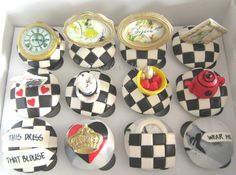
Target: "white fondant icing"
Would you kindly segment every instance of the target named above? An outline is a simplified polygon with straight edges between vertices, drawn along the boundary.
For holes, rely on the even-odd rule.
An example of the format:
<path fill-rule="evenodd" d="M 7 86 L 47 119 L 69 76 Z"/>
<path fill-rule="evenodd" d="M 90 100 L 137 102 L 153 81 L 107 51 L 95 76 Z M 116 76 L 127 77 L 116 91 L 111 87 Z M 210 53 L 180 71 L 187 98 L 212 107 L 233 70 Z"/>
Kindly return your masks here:
<path fill-rule="evenodd" d="M 76 92 L 77 95 L 80 100 L 86 102 L 95 102 L 98 97 L 100 89 L 100 85 L 99 82 L 93 74 L 88 72 L 81 72 L 76 79 L 75 84 L 77 89 Z"/>

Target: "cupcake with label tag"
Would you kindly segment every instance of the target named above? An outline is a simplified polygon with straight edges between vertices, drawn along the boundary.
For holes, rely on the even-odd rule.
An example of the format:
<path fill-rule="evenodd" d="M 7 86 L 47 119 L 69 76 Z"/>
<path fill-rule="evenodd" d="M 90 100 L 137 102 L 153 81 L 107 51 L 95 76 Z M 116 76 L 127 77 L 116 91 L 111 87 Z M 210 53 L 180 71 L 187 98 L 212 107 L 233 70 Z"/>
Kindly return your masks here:
<path fill-rule="evenodd" d="M 15 125 L 3 135 L 2 140 L 2 148 L 3 158 L 6 168 L 26 173 L 29 173 L 41 171 L 48 171 L 52 169 L 56 165 L 57 161 L 57 136 L 55 131 L 52 126 L 48 123 L 42 120 L 38 119 L 25 119 L 15 124 Z"/>
<path fill-rule="evenodd" d="M 113 66 L 115 62 L 114 57 L 116 48 L 114 40 L 115 30 L 113 21 L 112 21 L 103 15 L 90 12 L 86 12 L 81 14 L 73 16 L 66 21 L 64 25 L 64 34 L 66 38 L 69 43 L 69 54 L 73 61 L 82 67 L 91 68 L 109 69 Z"/>
<path fill-rule="evenodd" d="M 27 64 L 33 67 L 38 68 L 47 68 L 53 70 L 59 69 L 63 64 L 63 56 L 65 49 L 65 43 L 64 39 L 60 33 L 55 29 L 42 22 L 34 22 L 24 27 L 20 32 L 18 36 L 17 46 L 17 50 L 21 59 Z"/>

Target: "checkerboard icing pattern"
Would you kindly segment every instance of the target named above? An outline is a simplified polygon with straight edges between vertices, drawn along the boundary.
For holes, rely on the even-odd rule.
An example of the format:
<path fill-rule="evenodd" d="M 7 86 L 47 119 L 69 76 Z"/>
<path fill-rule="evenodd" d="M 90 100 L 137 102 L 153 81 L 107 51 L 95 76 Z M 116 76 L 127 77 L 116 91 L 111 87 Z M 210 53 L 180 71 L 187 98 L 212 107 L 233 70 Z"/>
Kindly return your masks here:
<path fill-rule="evenodd" d="M 139 71 L 135 69 L 130 71 L 123 81 L 122 92 L 124 99 L 128 106 L 135 111 L 142 114 L 155 114 L 162 111 L 168 107 L 171 101 L 172 95 L 172 91 L 170 85 L 166 86 L 168 87 L 160 93 L 156 95 L 153 95 L 149 96 L 145 95 L 137 88 L 136 81 L 136 76 L 138 72 Z"/>
<path fill-rule="evenodd" d="M 110 61 L 114 61 L 114 54 L 115 56 L 116 47 L 114 43 L 109 43 L 101 47 L 90 48 L 80 47 L 79 46 L 75 44 L 69 43 L 69 53 L 70 57 L 74 60 L 74 62 L 78 64 L 82 67 L 91 68 L 99 68 L 104 66 L 108 64 Z"/>
<path fill-rule="evenodd" d="M 130 134 L 129 135 L 129 146 L 128 150 L 129 154 L 129 161 L 130 167 L 146 169 L 167 169 L 175 166 L 175 151 L 176 153 L 175 146 L 175 135 L 172 133 L 132 133 Z"/>
<path fill-rule="evenodd" d="M 120 43 L 120 48 L 121 54 L 124 60 L 129 64 L 136 67 L 152 66 L 156 66 L 160 68 L 164 67 L 165 65 L 165 59 L 167 45 L 166 44 L 157 49 L 149 50 L 145 51 L 137 50 L 130 48 L 126 46 L 122 43 Z"/>
<path fill-rule="evenodd" d="M 72 78 L 69 82 L 66 89 L 66 99 L 67 103 L 71 109 L 80 114 L 86 116 L 94 116 L 102 114 L 109 110 L 115 103 L 116 97 L 117 92 L 115 86 L 113 85 L 110 77 L 98 71 L 93 70 L 91 71 L 87 71 L 91 73 L 99 80 L 100 84 L 100 93 L 96 101 L 91 103 L 86 103 L 82 101 L 80 101 L 76 94 L 76 90 L 75 81 L 78 75 Z"/>
<path fill-rule="evenodd" d="M 25 119 L 15 124 L 11 129 L 19 128 L 26 129 L 37 129 L 42 130 L 49 131 L 50 135 L 49 138 L 48 147 L 47 149 L 54 153 L 54 154 L 50 160 L 52 161 L 47 167 L 46 165 L 42 166 L 35 167 L 32 169 L 28 167 L 27 169 L 20 168 L 22 169 L 14 169 L 21 172 L 32 172 L 43 171 L 47 170 L 48 167 L 52 168 L 55 166 L 51 165 L 55 163 L 54 161 L 57 161 L 57 154 L 56 156 L 57 148 L 57 135 L 55 131 L 51 125 L 49 123 L 39 119 Z M 14 147 L 14 144 L 12 147 L 8 147 L 8 151 L 26 149 L 25 147 L 21 148 L 22 147 Z M 26 148 L 28 149 L 32 149 L 35 147 L 30 147 L 30 145 Z"/>
<path fill-rule="evenodd" d="M 58 45 L 56 49 L 52 55 L 47 59 L 42 60 L 38 61 L 35 61 L 24 58 L 19 52 L 19 55 L 20 57 L 23 61 L 24 62 L 29 65 L 36 68 L 46 68 L 53 69 L 59 62 L 63 61 L 63 57 L 65 50 L 65 41 L 63 37 L 57 30 L 53 28 L 53 29 L 57 34 L 60 37 L 61 41 L 60 45 Z"/>
<path fill-rule="evenodd" d="M 36 75 L 47 77 L 48 79 L 45 83 L 45 84 L 39 87 L 34 87 L 28 88 L 24 87 L 20 87 L 20 84 L 16 83 L 13 84 L 11 88 L 10 94 L 10 98 L 12 102 L 12 104 L 18 114 L 24 117 L 29 118 L 39 117 L 44 116 L 48 114 L 58 105 L 60 96 L 60 86 L 58 81 L 55 75 L 52 74 L 52 73 L 45 69 L 29 69 L 28 72 L 33 74 Z"/>
<path fill-rule="evenodd" d="M 184 109 L 186 111 L 197 117 L 203 117 L 219 115 L 222 112 L 227 100 L 228 94 L 226 85 L 220 86 L 219 89 L 214 96 L 208 99 L 199 99 L 193 94 L 189 92 L 188 88 L 184 85 L 184 81 L 187 80 L 191 80 L 199 73 L 204 69 L 200 68 L 197 68 L 190 71 L 189 71 L 179 76 L 176 81 L 177 86 L 177 90 L 176 91 L 178 100 L 180 104 Z"/>
<path fill-rule="evenodd" d="M 173 35 L 172 39 L 172 43 L 173 51 L 176 56 L 178 60 L 186 66 L 190 68 L 202 67 L 203 68 L 213 68 L 219 55 L 220 50 L 219 45 L 217 41 L 211 42 L 207 44 L 193 44 L 187 43 L 180 39 L 180 35 L 184 34 L 184 33 L 193 28 L 193 26 L 189 26 L 179 30 L 178 32 Z"/>

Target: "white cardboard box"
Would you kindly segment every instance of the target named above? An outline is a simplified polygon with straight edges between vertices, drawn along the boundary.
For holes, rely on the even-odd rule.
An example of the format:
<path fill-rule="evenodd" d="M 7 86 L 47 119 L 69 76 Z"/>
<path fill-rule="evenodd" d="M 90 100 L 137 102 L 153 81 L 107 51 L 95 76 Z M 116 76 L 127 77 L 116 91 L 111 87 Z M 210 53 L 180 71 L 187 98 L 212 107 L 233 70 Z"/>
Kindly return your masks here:
<path fill-rule="evenodd" d="M 54 26 L 62 26 L 65 20 L 72 15 L 82 12 L 87 11 L 99 12 L 114 20 L 116 24 L 129 14 L 144 11 L 152 11 L 160 13 L 166 16 L 174 26 L 181 26 L 191 24 L 196 24 L 210 17 L 214 19 L 230 30 L 223 38 L 221 45 L 221 58 L 226 60 L 219 60 L 216 70 L 227 74 L 227 79 L 230 83 L 231 97 L 224 111 L 218 118 L 223 120 L 229 127 L 233 131 L 233 137 L 236 141 L 236 131 L 235 127 L 236 122 L 235 115 L 236 93 L 236 25 L 235 19 L 236 13 L 235 0 L 206 0 L 202 1 L 196 0 L 121 0 L 117 1 L 105 0 L 101 1 L 91 0 L 59 0 L 55 1 L 37 0 L 31 1 L 27 0 L 15 1 L 8 0 L 5 4 L 0 13 L 0 56 L 1 60 L 0 65 L 0 118 L 2 115 L 1 130 L 3 135 L 15 121 L 21 120 L 15 113 L 9 110 L 8 102 L 9 94 L 9 85 L 12 83 L 6 82 L 8 78 L 30 67 L 26 66 L 20 60 L 15 58 L 16 54 L 15 44 L 16 34 L 19 30 L 15 28 L 37 20 L 43 21 Z M 116 111 L 112 117 L 106 119 L 98 118 L 106 122 L 114 132 L 116 144 L 117 163 L 112 170 L 105 172 L 101 171 L 89 172 L 77 170 L 71 166 L 65 155 L 63 145 L 65 134 L 69 126 L 77 121 L 80 117 L 68 108 L 65 102 L 64 95 L 64 90 L 69 79 L 61 83 L 62 89 L 61 98 L 62 110 L 59 115 L 51 119 L 42 118 L 51 123 L 55 128 L 59 136 L 58 163 L 54 169 L 43 174 L 55 174 L 59 175 L 68 173 L 72 174 L 117 174 L 126 173 L 138 175 L 139 174 L 167 174 L 174 175 L 201 174 L 205 175 L 216 174 L 222 174 L 233 175 L 236 171 L 235 163 L 236 159 L 234 154 L 231 165 L 226 169 L 214 171 L 205 170 L 197 167 L 191 163 L 184 151 L 181 136 L 180 138 L 179 129 L 186 120 L 194 120 L 195 118 L 185 113 L 177 103 L 175 93 L 173 93 L 174 98 L 171 103 L 171 110 L 168 115 L 162 118 L 168 125 L 172 127 L 177 136 L 177 163 L 175 168 L 164 171 L 145 171 L 134 169 L 128 167 L 128 159 L 125 153 L 123 142 L 123 130 L 125 125 L 140 118 L 140 116 L 128 108 L 122 99 L 121 90 L 121 85 L 124 77 L 131 68 L 121 58 L 118 50 L 116 56 L 117 61 L 116 65 L 112 71 L 106 71 L 112 78 L 117 87 L 118 93 L 116 104 Z M 189 70 L 179 63 L 174 75 L 170 69 L 178 63 L 174 57 L 169 41 L 167 55 L 167 65 L 164 69 L 172 82 L 172 90 L 175 90 L 174 81 L 178 75 Z M 67 76 L 71 77 L 82 70 L 69 59 L 67 49 L 64 66 L 54 73 L 60 77 L 67 67 L 72 69 L 68 71 Z M 0 174 L 20 174 L 14 171 L 9 171 L 3 168 L 2 157 L 0 154 Z M 9 63 L 14 64 L 19 64 L 18 69 L 14 70 L 9 71 Z M 182 116 L 178 119 L 176 113 Z M 119 72 L 119 76 L 114 74 Z M 35 174 L 41 174 L 41 172 Z"/>

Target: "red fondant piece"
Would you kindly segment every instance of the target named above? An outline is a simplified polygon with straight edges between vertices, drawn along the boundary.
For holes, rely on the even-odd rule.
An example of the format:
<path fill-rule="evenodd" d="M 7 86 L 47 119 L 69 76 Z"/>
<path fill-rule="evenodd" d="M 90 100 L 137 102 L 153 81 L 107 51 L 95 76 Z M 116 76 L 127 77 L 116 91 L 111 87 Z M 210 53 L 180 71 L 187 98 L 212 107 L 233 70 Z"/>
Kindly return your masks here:
<path fill-rule="evenodd" d="M 69 139 L 71 137 L 74 135 L 78 132 L 79 129 L 83 127 L 83 125 L 77 124 L 73 126 L 69 129 L 68 135 L 67 133 Z"/>
<path fill-rule="evenodd" d="M 160 86 L 162 79 L 161 81 L 161 77 L 156 75 L 152 77 L 152 81 L 155 82 L 157 82 Z"/>
<path fill-rule="evenodd" d="M 159 84 L 158 83 L 154 81 L 154 82 L 151 83 L 150 86 L 149 90 L 154 91 L 159 89 Z"/>
<path fill-rule="evenodd" d="M 141 80 L 140 83 L 143 88 L 148 89 L 150 88 L 150 84 L 149 80 L 145 79 L 143 80 Z"/>
<path fill-rule="evenodd" d="M 103 138 L 103 140 L 98 150 L 90 154 L 89 155 L 89 163 L 93 163 L 92 162 L 96 157 L 99 153 L 105 144 L 106 143 L 106 139 Z"/>
<path fill-rule="evenodd" d="M 44 94 L 48 92 L 49 90 L 49 88 L 45 86 L 42 86 L 40 89 L 42 94 Z"/>
<path fill-rule="evenodd" d="M 27 102 L 29 105 L 34 107 L 35 103 L 35 99 L 33 98 L 29 99 L 28 98 Z"/>
<path fill-rule="evenodd" d="M 21 89 L 16 92 L 16 93 L 18 96 L 22 96 L 23 94 L 23 89 Z"/>

